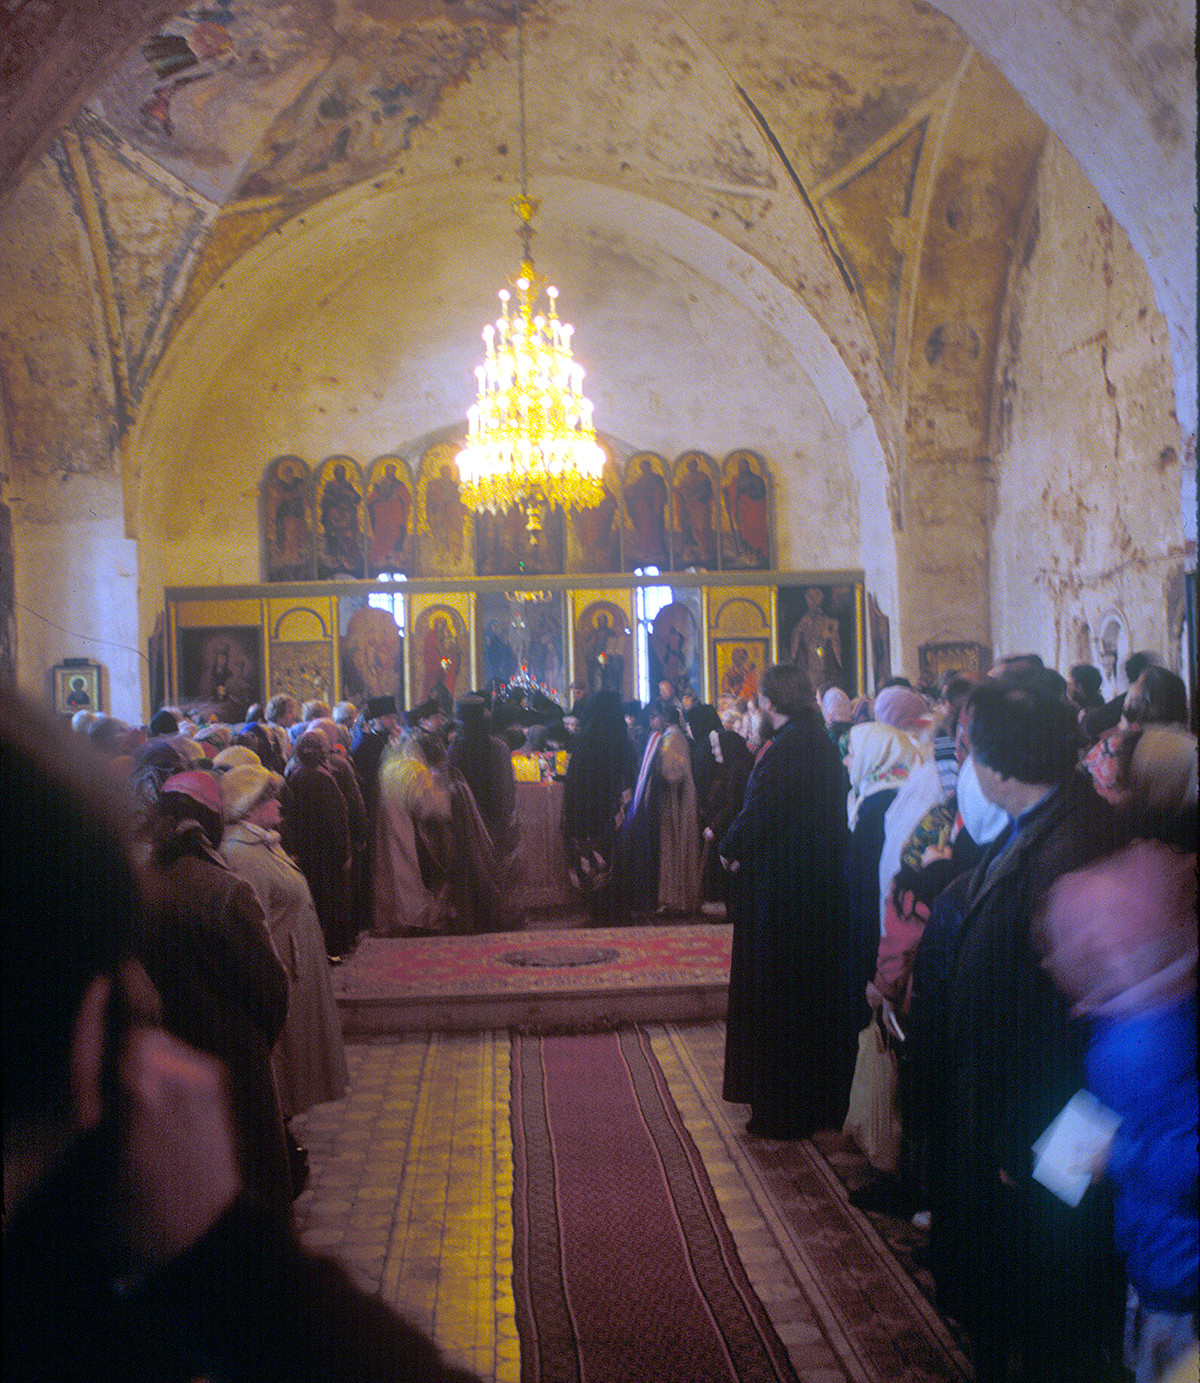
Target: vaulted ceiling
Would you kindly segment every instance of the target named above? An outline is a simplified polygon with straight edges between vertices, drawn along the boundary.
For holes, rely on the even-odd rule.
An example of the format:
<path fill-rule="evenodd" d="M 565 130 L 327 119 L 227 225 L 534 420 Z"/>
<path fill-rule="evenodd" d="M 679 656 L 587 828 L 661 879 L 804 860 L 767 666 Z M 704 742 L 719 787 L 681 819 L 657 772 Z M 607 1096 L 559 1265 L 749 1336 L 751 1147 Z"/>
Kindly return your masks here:
<path fill-rule="evenodd" d="M 740 0 L 523 0 L 530 185 L 544 199 L 544 242 L 567 258 L 590 214 L 591 254 L 669 253 L 743 284 L 766 326 L 777 328 L 791 301 L 850 379 L 856 406 L 870 418 L 893 530 L 921 506 L 928 467 L 986 468 L 1000 311 L 1031 179 L 1048 134 L 1059 136 L 1101 188 L 1144 258 L 1172 333 L 1180 424 L 1194 431 L 1194 19 L 1181 0 L 1110 6 L 1057 0 L 1032 8 L 1017 0 Z M 122 474 L 128 532 L 138 533 L 139 460 L 125 449 L 171 359 L 203 395 L 216 342 L 262 331 L 269 300 L 320 330 L 322 305 L 354 297 L 362 265 L 394 260 L 397 297 L 424 302 L 431 317 L 452 295 L 438 275 L 476 271 L 485 288 L 498 277 L 472 247 L 495 232 L 518 181 L 516 12 L 511 0 L 175 0 L 9 0 L 2 17 L 6 140 L 0 165 L 0 369 L 11 476 L 20 483 L 89 472 Z M 466 391 L 422 380 L 430 430 L 463 416 Z M 836 371 L 815 363 L 817 389 L 832 412 Z M 499 269 L 512 258 L 515 241 L 495 250 Z"/>

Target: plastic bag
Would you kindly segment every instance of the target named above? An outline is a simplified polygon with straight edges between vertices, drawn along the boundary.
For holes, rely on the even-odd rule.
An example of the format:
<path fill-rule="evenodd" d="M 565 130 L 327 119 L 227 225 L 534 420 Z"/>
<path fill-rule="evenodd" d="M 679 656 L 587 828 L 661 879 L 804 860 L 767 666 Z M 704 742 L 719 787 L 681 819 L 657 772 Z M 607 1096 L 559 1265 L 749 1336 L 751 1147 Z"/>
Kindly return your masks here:
<path fill-rule="evenodd" d="M 860 1034 L 858 1053 L 843 1132 L 856 1141 L 873 1167 L 882 1172 L 894 1172 L 898 1164 L 901 1133 L 897 1101 L 898 1073 L 896 1055 L 888 1045 L 874 1016 Z"/>

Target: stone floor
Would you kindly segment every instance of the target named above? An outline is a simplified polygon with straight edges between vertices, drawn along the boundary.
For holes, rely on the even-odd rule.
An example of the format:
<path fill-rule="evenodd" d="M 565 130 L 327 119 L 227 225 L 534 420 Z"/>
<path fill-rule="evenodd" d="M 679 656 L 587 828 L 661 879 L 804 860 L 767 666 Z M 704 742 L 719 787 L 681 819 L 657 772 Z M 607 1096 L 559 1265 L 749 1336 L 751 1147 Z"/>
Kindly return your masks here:
<path fill-rule="evenodd" d="M 509 1118 L 509 1040 L 506 1032 L 398 1035 L 348 1047 L 351 1087 L 344 1100 L 319 1107 L 293 1125 L 310 1154 L 311 1183 L 296 1205 L 302 1237 L 312 1247 L 338 1256 L 360 1283 L 426 1329 L 450 1357 L 496 1383 L 520 1383 L 520 1360 L 511 1286 L 512 1170 Z M 905 1330 L 920 1337 L 903 1366 L 908 1382 L 970 1376 L 955 1339 L 869 1223 L 844 1203 L 844 1190 L 834 1181 L 836 1220 L 853 1228 L 857 1288 L 844 1294 L 828 1283 L 830 1261 L 852 1256 L 822 1231 L 815 1236 L 797 1233 L 797 1177 L 789 1177 L 789 1158 L 826 1165 L 808 1145 L 768 1144 L 769 1160 L 754 1155 L 743 1127 L 747 1111 L 719 1099 L 723 1023 L 651 1028 L 654 1049 L 691 1135 L 699 1148 L 748 1272 L 805 1383 L 856 1383 L 900 1377 L 892 1336 Z M 845 1160 L 851 1183 L 866 1173 L 849 1151 L 833 1152 Z M 835 1255 L 823 1262 L 813 1247 L 823 1238 Z M 889 1311 L 904 1321 L 890 1325 Z"/>

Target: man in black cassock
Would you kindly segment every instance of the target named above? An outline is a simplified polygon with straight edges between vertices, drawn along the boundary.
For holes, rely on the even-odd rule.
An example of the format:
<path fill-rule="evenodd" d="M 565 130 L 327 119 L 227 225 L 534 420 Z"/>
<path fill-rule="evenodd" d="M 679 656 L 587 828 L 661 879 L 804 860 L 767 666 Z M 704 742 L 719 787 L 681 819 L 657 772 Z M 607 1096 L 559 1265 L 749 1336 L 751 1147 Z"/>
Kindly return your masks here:
<path fill-rule="evenodd" d="M 747 1131 L 763 1137 L 798 1138 L 842 1123 L 853 1065 L 836 1040 L 836 950 L 842 906 L 844 860 L 849 840 L 846 805 L 848 783 L 845 770 L 826 731 L 806 674 L 791 665 L 774 665 L 764 673 L 758 698 L 772 734 L 748 780 L 743 807 L 720 843 L 721 861 L 735 875 L 735 910 L 723 1096 L 726 1100 L 752 1105 Z"/>

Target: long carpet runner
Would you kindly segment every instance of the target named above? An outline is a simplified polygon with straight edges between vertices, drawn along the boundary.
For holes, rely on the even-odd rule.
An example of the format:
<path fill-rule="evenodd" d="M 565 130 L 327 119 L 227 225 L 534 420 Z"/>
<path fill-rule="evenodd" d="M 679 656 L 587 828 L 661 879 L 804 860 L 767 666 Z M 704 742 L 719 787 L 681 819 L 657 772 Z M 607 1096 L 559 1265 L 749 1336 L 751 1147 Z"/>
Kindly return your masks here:
<path fill-rule="evenodd" d="M 796 1383 L 787 1353 L 746 1275 L 700 1155 L 677 1110 L 646 1033 L 638 1029 L 592 1035 L 512 1039 L 513 1246 L 514 1294 L 521 1349 L 521 1383 L 672 1383 Z"/>

